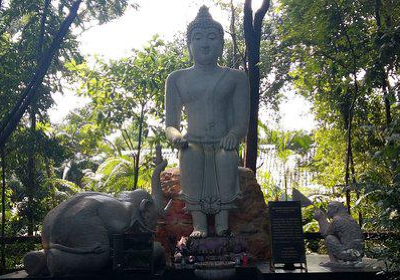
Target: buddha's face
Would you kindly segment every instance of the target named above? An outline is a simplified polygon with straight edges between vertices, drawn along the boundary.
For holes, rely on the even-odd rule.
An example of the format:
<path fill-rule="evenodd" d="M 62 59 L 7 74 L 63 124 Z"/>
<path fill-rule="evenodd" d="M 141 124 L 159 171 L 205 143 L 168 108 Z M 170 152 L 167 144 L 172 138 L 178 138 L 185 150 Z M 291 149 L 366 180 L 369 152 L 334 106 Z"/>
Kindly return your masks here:
<path fill-rule="evenodd" d="M 195 62 L 204 65 L 213 64 L 217 64 L 218 57 L 222 55 L 223 42 L 221 36 L 216 28 L 210 27 L 212 28 L 194 28 L 192 32 L 190 37 L 191 39 L 189 47 L 192 56 Z"/>

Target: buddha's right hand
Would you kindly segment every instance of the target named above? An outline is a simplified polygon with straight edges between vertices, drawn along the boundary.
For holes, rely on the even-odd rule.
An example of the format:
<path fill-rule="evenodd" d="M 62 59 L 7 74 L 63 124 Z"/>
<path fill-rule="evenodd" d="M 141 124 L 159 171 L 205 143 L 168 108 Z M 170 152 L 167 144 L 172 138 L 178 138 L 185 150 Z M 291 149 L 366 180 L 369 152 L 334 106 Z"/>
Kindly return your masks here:
<path fill-rule="evenodd" d="M 180 149 L 184 149 L 188 148 L 188 143 L 187 139 L 186 139 L 182 137 L 178 137 L 178 138 L 173 139 L 173 141 L 172 141 L 175 148 Z"/>
<path fill-rule="evenodd" d="M 165 131 L 166 133 L 167 139 L 169 139 L 172 143 L 175 148 L 180 149 L 185 149 L 188 147 L 188 143 L 186 139 L 184 138 L 183 137 L 180 131 L 176 128 L 172 126 L 168 126 Z"/>

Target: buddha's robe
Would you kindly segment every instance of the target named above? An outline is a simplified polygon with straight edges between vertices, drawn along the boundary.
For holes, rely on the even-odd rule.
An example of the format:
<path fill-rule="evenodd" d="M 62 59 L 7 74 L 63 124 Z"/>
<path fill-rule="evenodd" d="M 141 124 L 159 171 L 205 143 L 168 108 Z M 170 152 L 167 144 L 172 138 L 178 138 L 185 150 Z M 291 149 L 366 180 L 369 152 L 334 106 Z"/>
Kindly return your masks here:
<path fill-rule="evenodd" d="M 182 110 L 184 108 L 187 118 L 187 132 L 185 136 L 189 144 L 188 148 L 180 150 L 179 156 L 181 187 L 181 195 L 186 205 L 186 209 L 190 211 L 201 211 L 207 214 L 214 214 L 222 210 L 234 208 L 234 201 L 241 195 L 238 178 L 238 155 L 237 148 L 229 151 L 220 147 L 220 140 L 229 133 L 234 134 L 238 140 L 243 139 L 247 132 L 248 126 L 249 98 L 247 77 L 242 72 L 228 68 L 223 68 L 208 80 L 202 80 L 194 76 L 190 68 L 173 72 L 167 80 L 166 91 L 166 127 L 173 126 L 179 130 Z"/>

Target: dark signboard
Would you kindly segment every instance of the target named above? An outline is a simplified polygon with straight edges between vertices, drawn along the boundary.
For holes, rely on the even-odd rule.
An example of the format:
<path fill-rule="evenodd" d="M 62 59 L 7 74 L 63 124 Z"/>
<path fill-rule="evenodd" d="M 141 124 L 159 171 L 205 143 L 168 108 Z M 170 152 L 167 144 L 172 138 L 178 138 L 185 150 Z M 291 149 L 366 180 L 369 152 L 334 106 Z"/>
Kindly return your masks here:
<path fill-rule="evenodd" d="M 272 265 L 279 264 L 291 265 L 296 264 L 306 264 L 305 249 L 303 235 L 301 209 L 301 205 L 299 201 L 282 201 L 277 202 L 268 202 L 271 234 L 271 243 L 272 257 L 271 261 Z"/>
<path fill-rule="evenodd" d="M 113 269 L 119 271 L 126 271 L 135 270 L 150 271 L 152 274 L 153 268 L 153 235 L 150 233 L 137 233 L 131 234 L 125 233 L 127 234 L 113 234 Z"/>

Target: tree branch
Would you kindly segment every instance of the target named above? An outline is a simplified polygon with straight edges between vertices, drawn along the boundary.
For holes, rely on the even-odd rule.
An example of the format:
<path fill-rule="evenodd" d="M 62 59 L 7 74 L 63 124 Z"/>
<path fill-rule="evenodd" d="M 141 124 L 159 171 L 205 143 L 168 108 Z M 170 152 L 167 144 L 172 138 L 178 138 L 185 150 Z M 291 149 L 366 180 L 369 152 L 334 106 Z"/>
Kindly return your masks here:
<path fill-rule="evenodd" d="M 51 0 L 45 0 L 44 6 L 41 18 L 40 31 L 40 33 L 38 45 L 38 61 L 39 63 L 42 55 L 44 42 L 45 32 L 45 27 L 48 10 L 50 3 Z"/>
<path fill-rule="evenodd" d="M 6 174 L 6 169 L 5 171 L 6 166 L 5 159 L 6 161 L 4 148 L 3 147 L 0 151 L 2 172 L 2 202 L 2 207 L 1 211 L 2 215 L 1 222 L 1 239 L 2 237 L 1 244 L 1 269 L 5 269 L 6 265 L 5 248 L 5 240 L 4 242 L 5 237 L 5 233 L 6 213 L 6 207 L 5 209 L 6 203 L 6 191 L 5 193 L 6 187 L 6 182 L 5 178 Z"/>
<path fill-rule="evenodd" d="M 245 42 L 246 40 L 246 45 L 251 43 L 255 35 L 254 33 L 253 22 L 253 12 L 251 6 L 251 0 L 245 0 L 244 9 L 244 19 L 243 23 Z"/>
<path fill-rule="evenodd" d="M 262 22 L 270 6 L 270 0 L 263 0 L 261 7 L 256 11 L 254 18 L 254 28 L 255 32 L 256 32 L 260 31 L 260 35 L 261 33 Z"/>
<path fill-rule="evenodd" d="M 3 147 L 6 141 L 11 134 L 15 129 L 32 100 L 35 95 L 38 88 L 42 83 L 43 79 L 46 74 L 54 56 L 59 49 L 62 42 L 72 23 L 76 17 L 79 7 L 83 0 L 76 0 L 71 7 L 68 15 L 63 22 L 58 32 L 54 38 L 49 48 L 46 52 L 42 57 L 40 64 L 30 82 L 27 87 L 22 94 L 23 99 L 22 103 L 18 103 L 8 115 L 6 119 L 7 121 L 3 123 L 0 131 L 0 149 Z"/>
<path fill-rule="evenodd" d="M 136 149 L 135 148 L 128 133 L 125 129 L 121 129 L 123 140 L 124 138 L 125 143 L 132 152 Z M 125 136 L 124 134 L 125 132 Z"/>

